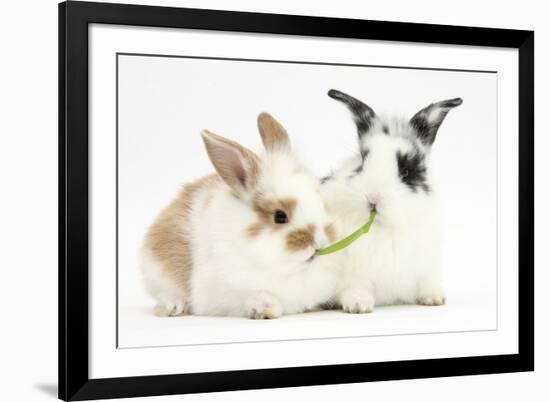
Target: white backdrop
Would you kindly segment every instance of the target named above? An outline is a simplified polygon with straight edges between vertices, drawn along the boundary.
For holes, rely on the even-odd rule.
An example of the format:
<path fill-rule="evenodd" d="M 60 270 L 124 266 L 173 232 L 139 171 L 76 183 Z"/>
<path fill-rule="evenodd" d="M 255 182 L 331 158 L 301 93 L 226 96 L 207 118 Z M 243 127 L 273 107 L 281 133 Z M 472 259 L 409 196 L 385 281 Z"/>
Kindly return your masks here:
<path fill-rule="evenodd" d="M 497 329 L 496 303 L 497 257 L 496 247 L 497 109 L 497 74 L 489 73 L 235 61 L 119 55 L 119 182 L 119 347 L 215 343 L 270 339 L 311 338 L 334 336 L 437 332 Z M 447 116 L 433 147 L 433 170 L 436 182 L 435 192 L 439 194 L 447 240 L 443 261 L 444 270 L 447 274 L 447 306 L 435 309 L 419 306 L 414 309 L 391 308 L 379 309 L 370 317 L 334 314 L 333 320 L 354 320 L 354 330 L 341 325 L 337 326 L 317 313 L 292 317 L 292 326 L 298 318 L 323 320 L 307 332 L 290 335 L 285 319 L 259 326 L 244 319 L 225 320 L 189 317 L 170 319 L 153 318 L 151 310 L 153 303 L 144 290 L 139 269 L 138 252 L 144 233 L 162 207 L 168 203 L 183 184 L 213 171 L 199 136 L 200 128 L 206 128 L 230 137 L 259 152 L 261 143 L 256 126 L 256 117 L 261 110 L 274 114 L 289 130 L 293 146 L 307 165 L 320 177 L 357 151 L 356 130 L 347 108 L 325 95 L 329 88 L 340 89 L 366 101 L 381 115 L 385 112 L 409 117 L 432 102 L 461 96 L 466 102 Z"/>
<path fill-rule="evenodd" d="M 0 148 L 0 172 L 4 197 L 0 198 L 0 237 L 3 243 L 0 284 L 4 328 L 9 328 L 2 333 L 0 374 L 6 379 L 0 392 L 5 400 L 25 400 L 40 401 L 55 400 L 57 356 L 57 234 L 57 101 L 57 12 L 56 1 L 33 0 L 25 2 L 6 2 L 1 5 L 2 14 L 10 16 L 0 27 L 5 54 L 0 70 L 2 118 L 0 124 L 3 144 Z M 537 231 L 536 264 L 537 340 L 550 338 L 550 329 L 546 315 L 550 307 L 544 286 L 550 281 L 546 234 L 550 216 L 546 205 L 550 205 L 550 193 L 544 173 L 550 170 L 550 160 L 544 155 L 549 146 L 550 123 L 545 117 L 548 103 L 546 94 L 550 84 L 550 58 L 546 50 L 550 44 L 550 33 L 544 3 L 532 0 L 516 3 L 470 0 L 446 3 L 434 0 L 376 2 L 367 4 L 347 0 L 331 2 L 280 0 L 276 2 L 259 2 L 248 0 L 233 0 L 230 4 L 222 0 L 149 0 L 145 3 L 211 8 L 447 24 L 488 26 L 536 30 L 536 133 L 536 159 L 537 177 L 536 209 Z M 341 400 L 360 401 L 371 399 L 423 401 L 508 400 L 528 399 L 534 401 L 546 401 L 547 378 L 550 374 L 550 350 L 546 341 L 537 343 L 536 373 L 527 373 L 421 380 L 247 391 L 227 393 L 132 399 L 132 401 L 272 401 L 306 399 L 321 401 Z M 17 16 L 25 15 L 24 25 Z M 25 358 L 32 355 L 32 364 Z"/>
<path fill-rule="evenodd" d="M 515 52 L 510 50 L 380 42 L 240 34 L 228 36 L 213 32 L 93 25 L 91 29 L 90 63 L 90 152 L 92 169 L 90 199 L 91 234 L 90 315 L 91 354 L 90 375 L 96 377 L 310 365 L 507 353 L 515 353 L 517 349 L 517 293 L 516 240 L 517 188 L 515 184 L 517 157 L 516 135 L 517 61 Z M 116 52 L 130 52 L 288 60 L 410 66 L 412 59 L 430 68 L 454 68 L 498 71 L 498 109 L 499 139 L 497 143 L 499 158 L 507 160 L 498 167 L 499 220 L 508 230 L 499 232 L 499 248 L 498 291 L 505 296 L 498 298 L 498 328 L 494 326 L 494 280 L 483 287 L 484 279 L 494 274 L 490 261 L 483 261 L 492 235 L 481 238 L 470 254 L 461 248 L 448 258 L 451 272 L 459 273 L 471 267 L 483 273 L 478 280 L 464 281 L 467 293 L 460 292 L 454 304 L 439 308 L 409 306 L 414 310 L 406 312 L 390 307 L 381 314 L 354 316 L 335 312 L 296 316 L 265 322 L 235 319 L 228 325 L 225 320 L 190 317 L 172 320 L 162 320 L 136 309 L 136 304 L 126 304 L 128 289 L 121 286 L 120 299 L 124 308 L 119 315 L 122 350 L 115 347 L 115 283 L 112 278 L 116 270 L 115 226 L 116 220 L 115 198 Z M 142 153 L 157 156 L 152 162 L 165 164 L 166 147 L 160 144 L 160 151 L 155 155 L 149 130 L 157 130 L 158 121 L 176 121 L 173 127 L 164 122 L 161 126 L 181 140 L 176 112 L 168 118 L 165 109 L 171 111 L 178 102 L 159 108 L 152 105 L 165 99 L 163 93 L 168 90 L 157 82 L 149 96 L 153 101 L 150 107 L 128 115 L 129 119 L 144 119 L 139 128 L 131 126 L 148 139 Z M 470 118 L 491 131 L 485 122 L 494 121 L 486 101 L 470 111 Z M 480 209 L 484 213 L 476 215 L 476 199 L 463 197 L 460 207 L 471 201 L 473 222 L 487 222 L 494 213 L 494 206 Z M 472 247 L 469 238 L 476 235 L 464 231 L 467 224 L 459 212 L 452 211 L 457 224 L 449 230 L 464 234 L 462 240 Z M 131 278 L 138 279 L 135 262 L 122 265 L 119 283 L 131 283 Z M 128 236 L 140 236 L 135 227 L 136 216 L 130 212 Z M 127 250 L 118 254 L 123 258 L 135 255 L 139 239 Z M 180 181 L 177 170 L 170 184 L 170 196 Z M 128 105 L 141 105 L 140 97 L 133 92 Z M 349 117 L 339 104 L 341 116 L 353 133 Z M 326 99 L 317 108 L 327 115 L 326 106 L 335 104 Z M 482 146 L 482 158 L 490 160 L 491 148 Z M 136 163 L 129 163 L 130 174 L 121 177 L 135 177 Z M 159 345 L 188 345 L 184 348 L 141 347 Z M 180 154 L 171 152 L 174 167 L 181 162 Z M 366 337 L 366 335 L 407 334 L 400 337 Z M 140 204 L 141 193 L 130 199 L 130 204 Z M 273 90 L 268 102 L 280 98 L 280 93 Z M 140 87 L 147 74 L 142 74 L 140 81 L 130 85 Z M 464 153 L 473 154 L 468 145 L 462 145 Z M 326 127 L 319 126 L 313 130 L 321 134 Z M 490 134 L 482 135 L 489 143 L 493 141 Z M 488 162 L 488 177 L 495 179 Z M 313 338 L 323 340 L 302 342 L 297 340 Z M 143 162 L 144 155 L 129 160 Z M 130 129 L 127 134 L 132 140 L 136 134 Z M 318 342 L 322 342 L 324 353 L 319 353 Z M 423 104 L 406 113 L 409 117 Z M 307 129 L 319 121 L 306 122 Z M 425 81 L 422 77 L 413 75 L 413 80 Z M 471 127 L 460 126 L 459 134 Z M 201 115 L 204 109 L 196 108 L 196 113 Z M 170 74 L 179 82 L 179 74 Z M 488 97 L 474 93 L 481 100 Z M 338 124 L 331 131 L 342 130 Z M 342 76 L 333 73 L 332 80 Z M 201 81 L 196 73 L 191 78 Z M 219 85 L 228 86 L 221 78 Z M 314 105 L 321 101 L 312 97 Z M 135 364 L 136 359 L 147 363 Z M 132 237 L 120 237 L 126 241 Z"/>

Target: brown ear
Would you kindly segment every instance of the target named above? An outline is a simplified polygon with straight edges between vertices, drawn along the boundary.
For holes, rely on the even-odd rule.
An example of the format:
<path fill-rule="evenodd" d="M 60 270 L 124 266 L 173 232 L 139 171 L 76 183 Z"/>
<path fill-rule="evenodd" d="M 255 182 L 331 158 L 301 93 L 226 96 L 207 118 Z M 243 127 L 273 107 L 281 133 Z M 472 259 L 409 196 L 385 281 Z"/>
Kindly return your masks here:
<path fill-rule="evenodd" d="M 249 190 L 255 185 L 259 168 L 259 158 L 251 151 L 235 142 L 205 130 L 204 129 L 201 133 L 209 158 L 218 173 L 225 182 L 239 195 Z"/>
<path fill-rule="evenodd" d="M 274 118 L 270 114 L 263 112 L 258 117 L 258 127 L 264 146 L 268 152 L 290 150 L 290 141 L 287 133 L 283 126 Z"/>

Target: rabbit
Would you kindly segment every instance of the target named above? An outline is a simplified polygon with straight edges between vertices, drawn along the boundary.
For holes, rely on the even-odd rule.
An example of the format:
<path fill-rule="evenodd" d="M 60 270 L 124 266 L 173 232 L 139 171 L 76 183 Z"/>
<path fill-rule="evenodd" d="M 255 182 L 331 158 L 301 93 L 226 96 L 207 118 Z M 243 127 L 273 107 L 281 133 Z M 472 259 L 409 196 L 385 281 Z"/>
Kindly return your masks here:
<path fill-rule="evenodd" d="M 186 185 L 172 203 L 163 210 L 149 229 L 144 240 L 142 269 L 148 291 L 158 301 L 154 311 L 157 316 L 173 316 L 185 314 L 247 317 L 253 319 L 268 319 L 315 309 L 336 293 L 336 270 L 318 266 L 315 251 L 336 240 L 336 231 L 326 210 L 320 192 L 320 180 L 307 171 L 292 151 L 287 133 L 281 124 L 266 112 L 258 116 L 258 127 L 267 154 L 261 157 L 237 143 L 205 130 L 201 133 L 207 153 L 216 173 Z"/>
<path fill-rule="evenodd" d="M 387 118 L 380 117 L 366 104 L 344 93 L 333 89 L 327 93 L 330 97 L 345 104 L 351 112 L 357 129 L 359 144 L 359 153 L 347 160 L 331 175 L 323 179 L 322 193 L 327 203 L 329 212 L 338 218 L 344 232 L 349 234 L 368 221 L 371 209 L 378 212 L 369 233 L 338 253 L 338 262 L 343 268 L 336 302 L 346 313 L 369 313 L 377 305 L 402 304 L 441 305 L 445 303 L 440 260 L 442 230 L 438 214 L 435 190 L 431 179 L 429 161 L 432 146 L 439 128 L 450 110 L 462 104 L 462 99 L 456 98 L 431 104 L 418 112 L 411 119 Z"/>

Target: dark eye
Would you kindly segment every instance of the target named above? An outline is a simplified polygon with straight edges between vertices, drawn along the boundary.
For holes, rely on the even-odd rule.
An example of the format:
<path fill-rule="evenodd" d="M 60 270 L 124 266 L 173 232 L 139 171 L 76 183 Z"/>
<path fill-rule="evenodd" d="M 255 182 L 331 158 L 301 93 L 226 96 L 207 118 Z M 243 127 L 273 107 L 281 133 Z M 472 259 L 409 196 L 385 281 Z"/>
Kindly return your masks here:
<path fill-rule="evenodd" d="M 404 154 L 398 151 L 397 154 L 397 163 L 399 179 L 413 191 L 415 191 L 419 188 L 423 189 L 427 192 L 429 191 L 429 187 L 426 181 L 426 168 L 423 154 L 418 151 L 412 153 Z"/>
<path fill-rule="evenodd" d="M 416 161 L 411 158 L 406 154 L 402 154 L 398 152 L 397 157 L 398 173 L 400 178 L 405 179 L 409 176 L 411 172 L 414 176 L 415 164 Z"/>
<path fill-rule="evenodd" d="M 288 222 L 288 218 L 286 213 L 284 211 L 280 210 L 276 210 L 274 214 L 274 219 L 275 223 L 280 224 L 284 224 Z"/>

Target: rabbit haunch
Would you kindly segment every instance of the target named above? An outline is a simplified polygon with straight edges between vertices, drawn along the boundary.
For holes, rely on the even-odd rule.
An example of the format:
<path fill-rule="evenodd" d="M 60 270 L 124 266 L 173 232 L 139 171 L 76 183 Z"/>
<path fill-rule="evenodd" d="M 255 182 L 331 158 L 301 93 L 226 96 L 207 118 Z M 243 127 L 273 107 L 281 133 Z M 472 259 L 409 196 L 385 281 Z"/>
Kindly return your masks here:
<path fill-rule="evenodd" d="M 147 287 L 157 302 L 156 313 L 160 315 L 177 315 L 185 311 L 195 314 L 245 316 L 252 318 L 274 318 L 284 314 L 302 312 L 314 308 L 330 299 L 335 293 L 335 270 L 318 266 L 317 260 L 312 258 L 316 249 L 323 247 L 337 236 L 326 212 L 317 180 L 301 164 L 292 152 L 286 130 L 268 114 L 261 114 L 257 123 L 267 153 L 261 157 L 237 143 L 207 131 L 202 133 L 207 153 L 217 173 L 185 186 L 178 196 L 159 216 L 149 230 L 144 243 L 144 257 L 143 270 Z"/>
<path fill-rule="evenodd" d="M 463 102 L 458 98 L 432 104 L 418 112 L 411 119 L 385 118 L 378 116 L 371 107 L 356 99 L 339 91 L 331 90 L 329 96 L 344 103 L 351 112 L 356 125 L 359 145 L 359 153 L 349 159 L 329 177 L 324 179 L 323 192 L 331 213 L 338 217 L 343 233 L 351 232 L 367 221 L 371 210 L 377 210 L 377 218 L 368 235 L 336 255 L 342 268 L 342 283 L 339 300 L 344 310 L 351 312 L 370 312 L 375 305 L 399 303 L 441 304 L 445 301 L 442 286 L 442 274 L 439 263 L 441 234 L 433 185 L 430 179 L 430 169 L 429 156 L 439 128 L 448 112 Z"/>

